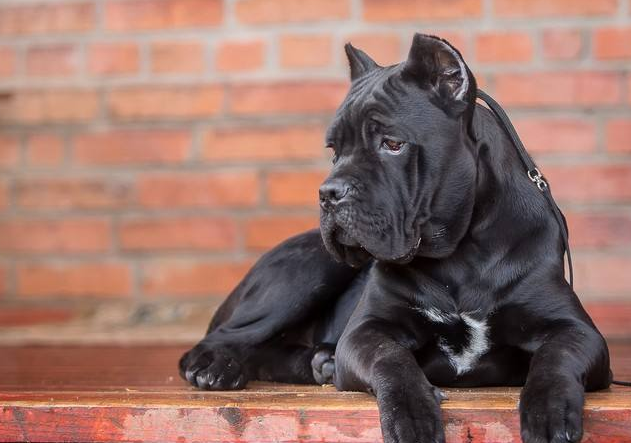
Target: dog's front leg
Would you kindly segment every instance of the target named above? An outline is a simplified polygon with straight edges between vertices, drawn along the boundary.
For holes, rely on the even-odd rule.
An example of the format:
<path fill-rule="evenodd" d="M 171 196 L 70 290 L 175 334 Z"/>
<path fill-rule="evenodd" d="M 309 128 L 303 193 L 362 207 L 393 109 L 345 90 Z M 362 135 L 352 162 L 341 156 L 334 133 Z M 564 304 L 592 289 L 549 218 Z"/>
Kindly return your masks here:
<path fill-rule="evenodd" d="M 541 337 L 541 345 L 533 354 L 527 381 L 521 393 L 520 406 L 521 430 L 522 439 L 525 443 L 538 442 L 579 442 L 582 437 L 582 418 L 585 389 L 590 390 L 606 388 L 609 383 L 609 358 L 606 344 L 602 336 L 590 325 L 579 321 L 567 320 L 557 320 L 547 328 Z"/>
<path fill-rule="evenodd" d="M 377 321 L 367 321 L 347 334 L 346 331 L 338 344 L 336 355 L 336 387 L 340 390 L 360 390 L 372 393 L 377 397 L 384 443 L 444 442 L 444 431 L 441 419 L 440 406 L 441 394 L 439 390 L 431 385 L 416 361 L 410 349 L 402 344 L 419 344 L 414 338 L 408 337 L 395 325 Z"/>

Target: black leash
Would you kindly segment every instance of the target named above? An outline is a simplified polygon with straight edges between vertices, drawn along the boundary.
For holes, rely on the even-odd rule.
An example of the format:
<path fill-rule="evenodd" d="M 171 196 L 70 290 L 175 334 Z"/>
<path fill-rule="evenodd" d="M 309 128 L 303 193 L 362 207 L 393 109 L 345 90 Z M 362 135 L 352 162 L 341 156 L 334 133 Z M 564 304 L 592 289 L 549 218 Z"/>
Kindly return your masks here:
<path fill-rule="evenodd" d="M 573 269 L 569 244 L 569 238 L 566 220 L 552 196 L 550 188 L 547 182 L 526 150 L 509 118 L 503 109 L 493 98 L 483 91 L 478 88 L 477 96 L 486 103 L 502 124 L 512 141 L 526 169 L 526 173 L 529 178 L 538 188 L 546 198 L 551 208 L 560 227 L 564 246 L 564 252 L 567 256 L 569 272 L 569 282 L 571 287 L 573 287 Z M 631 387 L 631 382 L 612 380 L 612 384 Z"/>
<path fill-rule="evenodd" d="M 503 109 L 493 98 L 483 91 L 478 88 L 477 93 L 478 98 L 484 101 L 499 120 L 511 139 L 526 169 L 526 173 L 528 177 L 538 188 L 542 193 L 548 202 L 560 227 L 564 249 L 563 253 L 567 255 L 569 274 L 569 284 L 573 289 L 573 269 L 570 249 L 569 244 L 569 237 L 567 225 L 565 218 L 556 203 L 551 193 L 549 185 L 535 163 L 526 150 L 509 118 Z"/>

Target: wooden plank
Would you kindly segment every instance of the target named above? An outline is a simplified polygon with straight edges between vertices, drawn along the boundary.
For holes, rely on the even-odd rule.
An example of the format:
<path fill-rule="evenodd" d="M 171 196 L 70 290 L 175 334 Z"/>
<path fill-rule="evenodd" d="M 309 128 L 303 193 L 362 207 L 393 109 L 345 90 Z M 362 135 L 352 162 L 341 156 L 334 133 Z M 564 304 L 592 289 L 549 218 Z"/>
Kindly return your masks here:
<path fill-rule="evenodd" d="M 188 387 L 177 375 L 176 364 L 183 347 L 127 347 L 98 346 L 94 347 L 60 347 L 0 348 L 0 442 L 19 441 L 117 442 L 128 441 L 163 442 L 282 442 L 305 441 L 368 442 L 381 441 L 378 414 L 374 399 L 365 393 L 338 392 L 332 387 L 252 383 L 243 391 L 205 392 Z M 518 388 L 485 388 L 481 389 L 446 389 L 449 399 L 442 404 L 448 441 L 491 442 L 519 441 L 519 420 L 517 412 Z M 585 411 L 586 442 L 631 442 L 631 388 L 614 387 L 609 390 L 588 394 Z M 612 343 L 613 366 L 619 378 L 631 376 L 631 346 L 626 343 Z"/>
<path fill-rule="evenodd" d="M 377 410 L 313 410 L 308 407 L 282 410 L 243 408 L 229 406 L 218 408 L 198 408 L 178 407 L 166 408 L 144 407 L 31 407 L 3 407 L 0 413 L 0 441 L 7 442 L 23 441 L 36 442 L 127 442 L 132 441 L 155 442 L 312 442 L 370 442 L 381 441 Z M 443 412 L 448 442 L 501 442 L 519 441 L 519 418 L 515 411 L 495 410 L 450 409 Z M 586 410 L 585 415 L 585 442 L 631 442 L 631 415 L 628 409 L 611 411 Z"/>
<path fill-rule="evenodd" d="M 91 407 L 132 407 L 140 404 L 144 406 L 158 408 L 181 407 L 197 408 L 204 407 L 216 408 L 228 405 L 241 408 L 284 410 L 293 410 L 297 408 L 308 408 L 314 410 L 344 410 L 351 407 L 355 410 L 372 410 L 376 408 L 374 398 L 365 393 L 345 392 L 338 392 L 330 386 L 317 391 L 305 388 L 299 385 L 287 385 L 277 389 L 281 385 L 255 383 L 246 390 L 238 391 L 204 392 L 194 391 L 190 388 L 169 391 L 133 390 L 99 392 L 97 391 L 37 392 L 29 391 L 0 393 L 0 405 L 13 406 L 70 407 L 74 406 Z M 491 388 L 461 389 L 443 388 L 449 399 L 441 404 L 444 410 L 456 409 L 481 410 L 516 410 L 520 390 L 516 388 Z M 585 408 L 593 410 L 624 410 L 631 409 L 631 389 L 615 386 L 607 390 L 588 394 Z"/>

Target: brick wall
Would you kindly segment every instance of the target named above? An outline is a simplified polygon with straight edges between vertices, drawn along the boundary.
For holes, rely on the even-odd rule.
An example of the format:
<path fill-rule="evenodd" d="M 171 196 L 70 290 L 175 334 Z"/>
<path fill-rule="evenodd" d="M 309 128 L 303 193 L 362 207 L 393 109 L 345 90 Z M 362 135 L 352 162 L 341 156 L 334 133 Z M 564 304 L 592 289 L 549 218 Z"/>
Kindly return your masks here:
<path fill-rule="evenodd" d="M 342 43 L 350 40 L 385 64 L 403 59 L 414 31 L 442 34 L 461 49 L 483 86 L 507 107 L 530 150 L 536 155 L 570 221 L 579 293 L 588 300 L 631 300 L 631 0 L 91 0 L 34 2 L 13 0 L 0 4 L 0 306 L 58 305 L 101 300 L 181 300 L 225 295 L 261 252 L 288 236 L 317 224 L 316 190 L 328 167 L 327 155 L 322 148 L 323 129 L 348 86 Z"/>

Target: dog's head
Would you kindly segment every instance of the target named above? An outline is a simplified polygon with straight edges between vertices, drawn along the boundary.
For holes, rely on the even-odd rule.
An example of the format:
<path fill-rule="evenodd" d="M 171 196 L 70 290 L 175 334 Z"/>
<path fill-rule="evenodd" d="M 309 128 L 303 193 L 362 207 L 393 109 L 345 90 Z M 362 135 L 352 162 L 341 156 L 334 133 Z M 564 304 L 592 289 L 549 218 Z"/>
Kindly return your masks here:
<path fill-rule="evenodd" d="M 406 263 L 416 256 L 444 257 L 452 253 L 465 233 L 470 221 L 474 198 L 476 171 L 470 127 L 476 96 L 475 80 L 458 51 L 445 41 L 435 37 L 416 34 L 407 61 L 388 67 L 378 66 L 368 55 L 348 44 L 346 49 L 351 71 L 351 87 L 327 132 L 326 145 L 334 151 L 332 171 L 320 188 L 321 232 L 327 249 L 338 259 L 357 266 L 372 257 L 378 260 Z"/>

